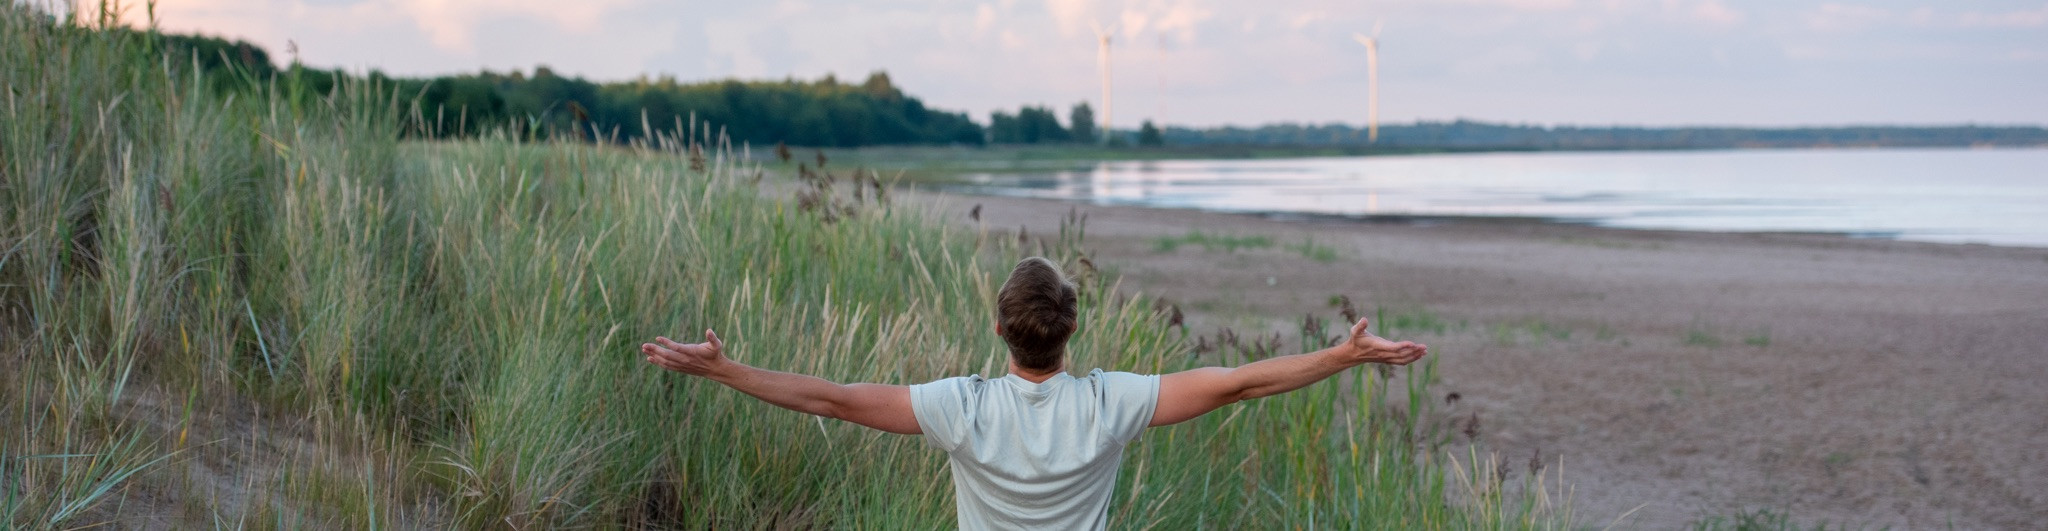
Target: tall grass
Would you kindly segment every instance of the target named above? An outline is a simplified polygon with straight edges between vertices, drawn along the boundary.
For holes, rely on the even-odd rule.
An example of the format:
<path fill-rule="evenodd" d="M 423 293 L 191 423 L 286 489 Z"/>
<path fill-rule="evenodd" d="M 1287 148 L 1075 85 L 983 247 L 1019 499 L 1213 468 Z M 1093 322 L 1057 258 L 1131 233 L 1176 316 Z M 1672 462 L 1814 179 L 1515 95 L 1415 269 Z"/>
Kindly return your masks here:
<path fill-rule="evenodd" d="M 0 304 L 5 327 L 0 339 L 0 526 L 35 527 L 103 523 L 241 527 L 949 527 L 954 503 L 942 456 L 919 441 L 776 409 L 705 381 L 668 374 L 642 363 L 634 346 L 657 334 L 685 338 L 716 327 L 737 360 L 849 381 L 911 384 L 964 373 L 1000 374 L 1006 354 L 989 329 L 998 276 L 1024 254 L 1049 253 L 1082 275 L 1084 323 L 1072 366 L 1158 373 L 1200 364 L 1162 315 L 1083 264 L 1079 226 L 1054 241 L 985 240 L 950 231 L 912 208 L 890 205 L 873 175 L 814 175 L 796 195 L 698 123 L 624 147 L 524 142 L 515 134 L 455 143 L 402 143 L 403 97 L 361 82 L 313 95 L 279 85 L 258 94 L 215 95 L 180 58 L 157 56 L 147 33 L 93 31 L 96 21 L 54 20 L 12 4 L 0 10 L 0 51 L 0 205 Z M 1453 463 L 1427 407 L 1428 366 L 1384 374 L 1370 370 L 1147 434 L 1129 452 L 1112 516 L 1127 527 L 1543 527 L 1560 522 L 1540 497 L 1501 495 L 1500 479 L 1471 459 Z M 1303 334 L 1301 348 L 1320 347 L 1328 333 Z"/>

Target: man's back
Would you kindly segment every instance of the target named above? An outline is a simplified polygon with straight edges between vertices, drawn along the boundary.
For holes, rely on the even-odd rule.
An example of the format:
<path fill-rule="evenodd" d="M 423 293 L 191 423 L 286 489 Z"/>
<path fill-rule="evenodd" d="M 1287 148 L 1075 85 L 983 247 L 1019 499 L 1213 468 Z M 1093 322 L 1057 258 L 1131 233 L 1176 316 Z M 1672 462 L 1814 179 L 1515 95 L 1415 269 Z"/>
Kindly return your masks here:
<path fill-rule="evenodd" d="M 723 342 L 707 328 L 704 343 L 683 345 L 663 336 L 640 347 L 647 361 L 671 370 L 708 378 L 782 408 L 847 421 L 890 433 L 924 435 L 928 443 L 948 453 L 956 489 L 958 516 L 961 528 L 1103 528 L 1124 447 L 1148 426 L 1164 426 L 1187 421 L 1232 403 L 1296 390 L 1363 363 L 1409 364 L 1428 353 L 1425 345 L 1387 340 L 1367 332 L 1368 322 L 1360 318 L 1344 343 L 1310 353 L 1272 357 L 1232 368 L 1205 367 L 1156 376 L 1096 371 L 1079 380 L 1065 374 L 1067 341 L 1078 327 L 1077 291 L 1048 259 L 1034 257 L 1021 260 L 997 295 L 995 332 L 1010 349 L 1008 375 L 995 380 L 973 377 L 950 378 L 916 386 L 865 383 L 839 384 L 815 377 L 755 368 L 723 357 Z"/>
<path fill-rule="evenodd" d="M 956 489 L 958 517 L 962 528 L 1104 528 L 1107 510 L 1125 445 L 1138 436 L 1152 419 L 1158 400 L 1159 377 L 1097 370 L 1082 379 L 1061 373 L 1037 384 L 1013 374 L 991 380 L 977 376 L 946 379 L 910 387 L 912 409 L 928 443 L 948 453 Z"/>

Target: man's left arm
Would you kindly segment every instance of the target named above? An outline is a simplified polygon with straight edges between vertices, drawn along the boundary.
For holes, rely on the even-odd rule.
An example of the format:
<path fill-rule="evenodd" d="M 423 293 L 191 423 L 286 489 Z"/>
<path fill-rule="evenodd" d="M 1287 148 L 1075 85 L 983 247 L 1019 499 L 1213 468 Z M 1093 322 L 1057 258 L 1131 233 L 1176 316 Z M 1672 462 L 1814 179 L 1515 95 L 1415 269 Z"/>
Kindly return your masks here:
<path fill-rule="evenodd" d="M 647 361 L 668 370 L 707 378 L 776 406 L 804 413 L 843 420 L 886 432 L 902 434 L 920 434 L 921 430 L 912 409 L 909 388 L 905 386 L 859 383 L 842 385 L 812 376 L 755 368 L 723 357 L 723 344 L 711 330 L 705 330 L 706 343 L 684 344 L 662 337 L 640 347 Z"/>

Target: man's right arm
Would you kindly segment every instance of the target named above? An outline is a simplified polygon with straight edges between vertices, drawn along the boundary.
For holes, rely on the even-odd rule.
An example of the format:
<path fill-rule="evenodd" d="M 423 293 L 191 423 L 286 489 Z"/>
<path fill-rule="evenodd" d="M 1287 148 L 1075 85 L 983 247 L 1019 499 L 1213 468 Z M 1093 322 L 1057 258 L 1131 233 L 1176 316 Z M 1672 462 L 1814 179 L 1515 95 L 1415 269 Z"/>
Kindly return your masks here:
<path fill-rule="evenodd" d="M 1351 338 L 1342 344 L 1314 352 L 1267 359 L 1233 368 L 1207 367 L 1161 376 L 1157 406 L 1149 426 L 1165 426 L 1193 419 L 1228 404 L 1293 391 L 1355 366 L 1366 363 L 1409 364 L 1427 354 L 1426 346 L 1408 341 L 1393 342 L 1367 332 L 1368 321 L 1362 318 L 1351 330 Z"/>

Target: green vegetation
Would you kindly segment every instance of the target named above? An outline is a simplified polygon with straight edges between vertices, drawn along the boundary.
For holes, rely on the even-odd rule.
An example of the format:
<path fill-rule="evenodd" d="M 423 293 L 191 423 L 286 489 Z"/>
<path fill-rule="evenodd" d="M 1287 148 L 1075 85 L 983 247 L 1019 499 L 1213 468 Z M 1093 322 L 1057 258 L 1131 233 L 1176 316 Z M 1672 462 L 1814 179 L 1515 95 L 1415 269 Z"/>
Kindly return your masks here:
<path fill-rule="evenodd" d="M 1078 142 L 1092 143 L 1100 140 L 1102 133 L 1095 126 L 1096 119 L 1092 109 L 1086 102 L 1079 102 L 1071 108 L 1069 119 L 1070 128 L 1069 135 Z"/>
<path fill-rule="evenodd" d="M 1745 345 L 1762 348 L 1770 346 L 1771 342 L 1771 336 L 1768 329 L 1764 329 L 1745 337 L 1743 341 Z"/>
<path fill-rule="evenodd" d="M 1164 140 L 1160 130 L 1151 120 L 1145 120 L 1141 125 L 1138 135 L 1137 146 L 1144 148 L 1155 148 L 1164 146 Z"/>
<path fill-rule="evenodd" d="M 1375 322 L 1383 323 L 1382 328 L 1389 330 L 1400 330 L 1410 333 L 1426 333 L 1434 335 L 1444 335 L 1447 331 L 1464 328 L 1466 324 L 1461 322 L 1453 324 L 1438 314 L 1422 308 L 1410 307 L 1391 311 L 1382 309 L 1375 318 Z"/>
<path fill-rule="evenodd" d="M 1212 234 L 1196 230 L 1180 236 L 1162 236 L 1154 239 L 1154 250 L 1163 253 L 1176 251 L 1184 245 L 1193 245 L 1202 247 L 1205 252 L 1222 251 L 1226 253 L 1234 253 L 1242 249 L 1260 249 L 1273 247 L 1274 243 L 1271 237 L 1260 235 L 1239 236 Z"/>
<path fill-rule="evenodd" d="M 1743 509 L 1732 515 L 1703 517 L 1694 521 L 1691 527 L 1697 531 L 1799 531 L 1805 530 L 1824 531 L 1831 528 L 1824 522 L 1806 526 L 1793 522 L 1785 512 L 1768 509 Z M 1843 525 L 1835 528 L 1847 529 Z"/>
<path fill-rule="evenodd" d="M 1320 262 L 1327 263 L 1336 261 L 1339 257 L 1337 249 L 1333 247 L 1315 242 L 1312 236 L 1305 236 L 1300 243 L 1287 244 L 1287 248 L 1306 258 Z"/>
<path fill-rule="evenodd" d="M 665 373 L 643 364 L 633 346 L 658 334 L 682 337 L 716 326 L 738 360 L 845 381 L 914 383 L 957 374 L 1001 372 L 1004 352 L 985 322 L 1002 271 L 1027 250 L 1005 239 L 987 245 L 887 203 L 886 187 L 869 174 L 812 175 L 795 198 L 776 197 L 755 184 L 768 173 L 684 132 L 650 134 L 618 147 L 505 130 L 462 141 L 401 142 L 420 117 L 391 87 L 343 77 L 327 88 L 279 77 L 246 92 L 216 86 L 212 71 L 164 59 L 162 43 L 146 32 L 91 30 L 112 21 L 58 21 L 10 4 L 0 15 L 0 217 L 0 477 L 0 526 L 14 528 L 124 526 L 324 528 L 947 527 L 954 510 L 942 458 L 919 441 L 777 409 L 706 382 Z M 1427 406 L 1428 365 L 1400 371 L 1365 371 L 1149 434 L 1129 450 L 1113 511 L 1116 527 L 1244 527 L 1255 522 L 1397 528 L 1557 527 L 1564 506 L 1533 473 L 1517 487 L 1476 458 L 1453 460 Z M 1174 371 L 1194 363 L 1181 337 L 1149 303 L 1114 293 L 1115 279 L 1082 274 L 1084 321 L 1073 365 L 1148 372 Z M 1080 226 L 1050 253 L 1080 271 Z"/>
<path fill-rule="evenodd" d="M 1018 113 L 1014 115 L 1000 111 L 992 113 L 988 131 L 991 142 L 1001 144 L 1051 144 L 1068 143 L 1091 144 L 1098 142 L 1093 124 L 1093 113 L 1086 102 L 1076 103 L 1070 114 L 1072 129 L 1061 126 L 1055 113 L 1049 108 L 1028 105 L 1021 107 Z"/>
<path fill-rule="evenodd" d="M 815 81 L 726 81 L 683 83 L 670 78 L 601 84 L 556 74 L 542 66 L 529 75 L 484 73 L 470 76 L 401 81 L 398 86 L 405 91 L 424 84 L 419 106 L 433 118 L 431 130 L 437 137 L 466 136 L 511 125 L 549 124 L 557 130 L 573 130 L 616 141 L 642 140 L 655 132 L 685 130 L 692 122 L 718 124 L 718 134 L 733 142 L 765 147 L 780 143 L 807 146 L 854 146 L 915 143 L 982 145 L 984 131 L 964 114 L 931 109 L 893 85 L 886 73 L 876 72 L 859 84 L 842 83 L 830 75 Z"/>
<path fill-rule="evenodd" d="M 1491 329 L 1494 340 L 1499 344 L 1508 345 L 1518 344 L 1525 339 L 1539 345 L 1554 341 L 1569 341 L 1574 331 L 1571 327 L 1555 323 L 1535 317 L 1527 317 L 1494 324 Z"/>
<path fill-rule="evenodd" d="M 1696 322 L 1687 329 L 1682 339 L 1682 343 L 1687 346 L 1694 346 L 1710 348 L 1720 348 L 1725 342 L 1716 331 L 1702 323 Z"/>
<path fill-rule="evenodd" d="M 383 86 L 407 97 L 414 119 L 404 123 L 408 137 L 465 138 L 510 130 L 527 137 L 552 133 L 621 143 L 645 140 L 661 131 L 689 131 L 684 135 L 713 136 L 764 147 L 779 144 L 844 147 L 889 144 L 984 144 L 984 130 L 964 114 L 929 108 L 919 99 L 904 94 L 884 72 L 874 72 L 859 84 L 843 83 L 830 74 L 818 80 L 680 82 L 671 78 L 602 83 L 560 75 L 544 65 L 530 72 L 488 72 L 420 79 L 392 78 L 374 71 L 361 80 Z M 303 86 L 309 94 L 326 95 L 353 77 L 341 71 L 305 67 L 293 57 L 289 66 L 279 70 L 266 50 L 244 42 L 199 36 L 165 35 L 150 39 L 174 62 L 194 64 L 215 89 L 252 94 L 280 82 Z M 718 130 L 698 132 L 700 124 L 718 124 Z"/>

